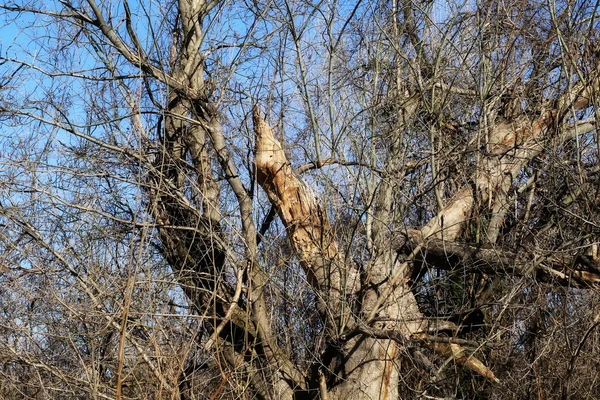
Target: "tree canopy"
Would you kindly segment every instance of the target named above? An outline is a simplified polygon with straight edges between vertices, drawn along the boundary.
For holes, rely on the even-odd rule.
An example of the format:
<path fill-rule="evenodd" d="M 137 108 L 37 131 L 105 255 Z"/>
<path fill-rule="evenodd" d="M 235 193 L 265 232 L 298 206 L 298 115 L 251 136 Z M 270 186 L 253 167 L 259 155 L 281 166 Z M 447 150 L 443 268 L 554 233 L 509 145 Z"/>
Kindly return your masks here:
<path fill-rule="evenodd" d="M 599 6 L 585 0 L 427 1 L 184 0 L 168 1 L 23 0 L 0 3 L 0 397 L 43 399 L 411 399 L 486 398 L 500 399 L 599 398 L 600 322 L 600 136 L 595 115 L 600 91 Z"/>

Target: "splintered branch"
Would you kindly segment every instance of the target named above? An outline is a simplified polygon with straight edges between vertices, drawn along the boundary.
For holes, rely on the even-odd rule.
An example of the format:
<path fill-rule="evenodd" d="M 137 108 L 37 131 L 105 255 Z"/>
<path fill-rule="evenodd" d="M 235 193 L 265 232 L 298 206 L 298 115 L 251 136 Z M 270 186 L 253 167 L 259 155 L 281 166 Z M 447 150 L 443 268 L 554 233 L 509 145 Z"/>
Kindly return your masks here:
<path fill-rule="evenodd" d="M 325 210 L 321 206 L 314 192 L 297 174 L 290 165 L 280 143 L 275 137 L 271 129 L 260 115 L 256 106 L 253 110 L 253 118 L 256 141 L 255 163 L 258 183 L 267 194 L 287 230 L 290 241 L 311 284 L 328 304 L 328 319 L 336 330 L 347 324 L 350 318 L 348 308 L 343 300 L 344 295 L 356 292 L 358 281 L 355 271 L 346 266 L 339 253 L 337 244 Z"/>
<path fill-rule="evenodd" d="M 500 381 L 490 369 L 478 359 L 472 355 L 464 348 L 457 344 L 451 343 L 432 342 L 428 345 L 434 352 L 434 353 L 455 361 L 457 364 L 469 369 L 490 380 L 497 383 Z"/>
<path fill-rule="evenodd" d="M 480 347 L 479 343 L 457 338 L 438 336 L 432 336 L 425 332 L 412 334 L 410 339 L 424 344 L 437 355 L 453 360 L 459 365 L 468 369 L 494 382 L 499 382 L 499 380 L 492 371 L 482 362 L 470 353 L 473 353 L 462 346 Z M 360 329 L 364 334 L 381 339 L 390 339 L 402 346 L 406 345 L 407 339 L 402 332 L 394 330 L 384 330 L 372 328 L 364 328 Z"/>

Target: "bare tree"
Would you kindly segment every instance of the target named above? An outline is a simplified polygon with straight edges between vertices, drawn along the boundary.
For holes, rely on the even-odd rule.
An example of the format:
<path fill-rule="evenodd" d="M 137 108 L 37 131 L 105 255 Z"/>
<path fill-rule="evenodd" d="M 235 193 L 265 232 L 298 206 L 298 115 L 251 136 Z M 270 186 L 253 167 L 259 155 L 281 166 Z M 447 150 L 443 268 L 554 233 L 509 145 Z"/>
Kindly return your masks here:
<path fill-rule="evenodd" d="M 599 90 L 598 9 L 587 2 L 485 1 L 476 3 L 399 1 L 357 2 L 253 1 L 97 2 L 91 1 L 11 2 L 0 5 L 10 43 L 1 48 L 0 265 L 2 396 L 8 398 L 253 398 L 388 399 L 411 398 L 594 398 L 600 396 L 597 380 L 600 264 L 597 251 L 600 235 L 599 137 L 595 117 Z"/>

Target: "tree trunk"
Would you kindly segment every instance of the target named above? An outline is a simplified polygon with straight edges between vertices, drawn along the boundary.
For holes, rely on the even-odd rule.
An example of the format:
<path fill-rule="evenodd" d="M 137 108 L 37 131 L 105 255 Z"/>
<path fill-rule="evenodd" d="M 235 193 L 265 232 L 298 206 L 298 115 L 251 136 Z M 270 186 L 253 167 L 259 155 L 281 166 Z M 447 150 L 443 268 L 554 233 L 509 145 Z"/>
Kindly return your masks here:
<path fill-rule="evenodd" d="M 265 191 L 287 229 L 288 237 L 312 286 L 322 301 L 320 308 L 322 317 L 326 324 L 330 341 L 341 342 L 331 366 L 330 392 L 333 398 L 372 399 L 398 399 L 400 347 L 397 339 L 370 336 L 369 325 L 379 332 L 394 332 L 407 340 L 430 329 L 419 309 L 413 293 L 408 285 L 409 263 L 396 263 L 392 247 L 381 244 L 368 268 L 369 282 L 380 285 L 378 290 L 362 287 L 354 266 L 345 264 L 339 251 L 326 214 L 312 191 L 292 169 L 278 140 L 255 107 L 253 113 L 256 141 L 255 162 L 258 182 Z M 351 312 L 354 307 L 348 300 L 357 295 L 361 297 L 361 313 L 365 320 L 359 322 Z M 461 350 L 457 348 L 439 348 L 444 356 Z M 390 189 L 384 187 L 381 192 L 385 198 Z M 475 367 L 485 369 L 483 365 Z"/>

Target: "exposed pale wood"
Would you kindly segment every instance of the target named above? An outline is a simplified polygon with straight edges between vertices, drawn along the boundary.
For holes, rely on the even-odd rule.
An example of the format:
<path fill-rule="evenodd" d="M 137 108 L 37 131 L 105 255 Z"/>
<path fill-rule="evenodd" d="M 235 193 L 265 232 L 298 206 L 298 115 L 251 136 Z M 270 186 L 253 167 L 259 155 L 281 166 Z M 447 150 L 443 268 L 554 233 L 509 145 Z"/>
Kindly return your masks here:
<path fill-rule="evenodd" d="M 265 191 L 280 217 L 287 230 L 288 237 L 309 279 L 319 298 L 326 300 L 327 313 L 325 317 L 333 334 L 353 325 L 354 319 L 344 297 L 358 291 L 358 276 L 351 266 L 346 266 L 341 256 L 326 214 L 312 190 L 294 171 L 288 162 L 280 143 L 255 107 L 253 111 L 253 117 L 256 140 L 255 164 L 258 182 Z M 398 369 L 393 366 L 399 350 L 394 341 L 371 338 L 355 337 L 344 343 L 342 350 L 345 354 L 344 361 L 344 371 L 351 371 L 340 377 L 341 381 L 330 390 L 331 398 L 374 399 L 397 399 Z"/>
<path fill-rule="evenodd" d="M 499 380 L 491 370 L 475 357 L 469 354 L 464 348 L 459 345 L 451 343 L 431 343 L 430 346 L 436 354 L 454 359 L 458 364 L 471 370 L 481 375 L 494 382 L 499 382 Z"/>
<path fill-rule="evenodd" d="M 295 172 L 289 163 L 279 141 L 275 137 L 271 129 L 260 115 L 259 109 L 254 107 L 253 117 L 256 141 L 255 163 L 258 183 L 264 189 L 286 228 L 290 241 L 311 284 L 323 296 L 323 300 L 329 303 L 329 307 L 335 315 L 328 314 L 331 329 L 338 330 L 351 323 L 350 311 L 344 300 L 344 296 L 358 292 L 358 276 L 352 268 L 346 266 L 339 252 L 337 243 L 326 213 L 312 190 Z"/>
<path fill-rule="evenodd" d="M 286 228 L 290 240 L 300 261 L 319 297 L 327 299 L 329 311 L 328 320 L 334 330 L 354 324 L 349 316 L 342 313 L 330 315 L 347 307 L 343 299 L 343 294 L 354 293 L 358 290 L 358 280 L 350 267 L 345 266 L 341 258 L 326 214 L 314 193 L 290 166 L 282 146 L 260 114 L 256 106 L 252 112 L 256 139 L 255 163 L 258 183 L 264 189 Z M 398 369 L 394 367 L 394 361 L 399 352 L 398 338 L 366 338 L 354 337 L 342 347 L 351 353 L 345 359 L 345 370 L 353 372 L 343 378 L 343 382 L 333 387 L 330 393 L 335 398 L 345 398 L 349 396 L 355 399 L 396 399 L 398 395 L 394 389 L 398 379 Z M 388 283 L 389 289 L 396 293 L 382 301 L 376 296 L 371 300 L 366 297 L 362 300 L 366 305 L 373 304 L 374 309 L 381 317 L 394 321 L 392 325 L 407 338 L 414 333 L 426 330 L 423 319 L 412 293 L 404 280 Z M 472 356 L 464 356 L 464 350 L 456 344 L 452 344 L 456 362 L 489 378 L 494 376 L 484 365 Z M 371 272 L 376 275 L 379 270 L 386 271 L 393 262 L 385 257 L 377 257 L 378 263 L 369 265 Z"/>

